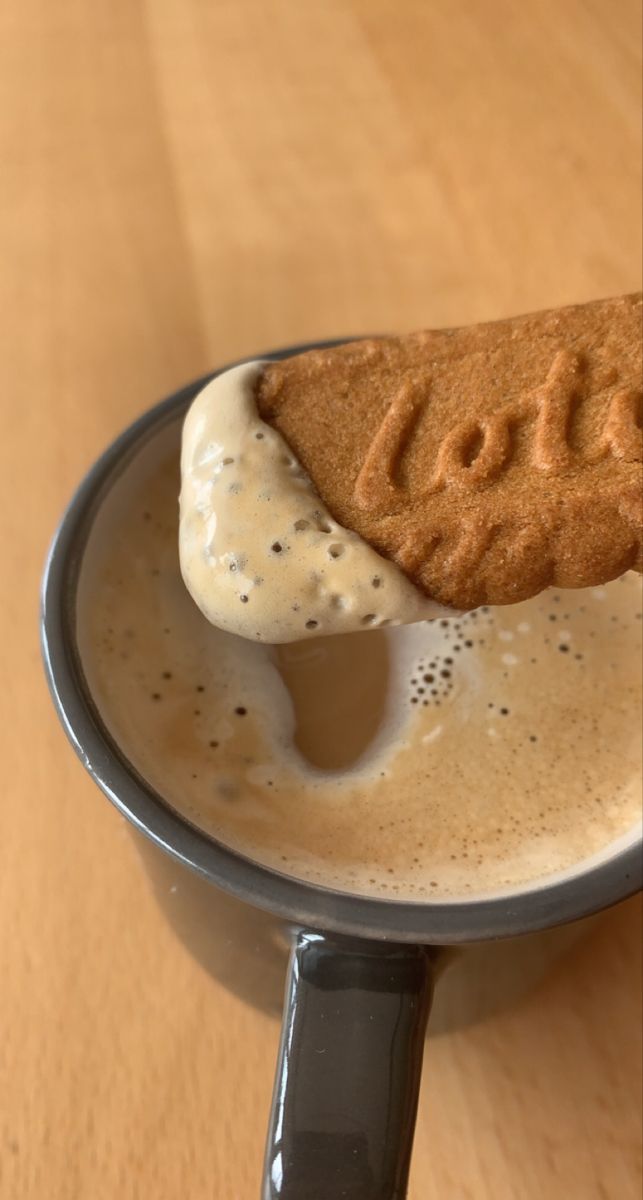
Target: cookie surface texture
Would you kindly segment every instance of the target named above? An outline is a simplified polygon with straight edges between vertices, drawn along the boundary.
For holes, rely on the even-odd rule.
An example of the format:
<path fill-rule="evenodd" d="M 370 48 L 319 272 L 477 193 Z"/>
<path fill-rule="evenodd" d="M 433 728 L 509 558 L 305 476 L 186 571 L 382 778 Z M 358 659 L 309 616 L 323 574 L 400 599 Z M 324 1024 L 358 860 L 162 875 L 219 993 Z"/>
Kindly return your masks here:
<path fill-rule="evenodd" d="M 459 609 L 521 601 L 550 585 L 580 587 L 601 584 L 634 567 L 641 569 L 642 473 L 641 402 L 641 294 L 534 314 L 472 327 L 353 342 L 340 347 L 316 350 L 268 365 L 259 380 L 256 397 L 260 415 L 286 438 L 336 520 L 356 532 L 394 562 L 435 601 Z"/>

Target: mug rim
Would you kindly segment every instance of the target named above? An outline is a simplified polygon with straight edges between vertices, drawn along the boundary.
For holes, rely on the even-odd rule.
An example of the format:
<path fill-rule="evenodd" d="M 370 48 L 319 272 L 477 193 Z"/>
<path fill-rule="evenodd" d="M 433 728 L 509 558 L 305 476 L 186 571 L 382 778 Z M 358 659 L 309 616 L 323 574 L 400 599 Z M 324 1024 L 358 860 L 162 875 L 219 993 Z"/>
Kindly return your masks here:
<path fill-rule="evenodd" d="M 586 917 L 632 895 L 643 886 L 643 861 L 640 836 L 605 860 L 562 879 L 518 891 L 471 899 L 412 901 L 351 894 L 292 877 L 257 862 L 216 840 L 169 805 L 129 762 L 102 721 L 85 680 L 75 634 L 76 596 L 85 546 L 103 497 L 147 439 L 178 418 L 201 388 L 223 371 L 253 359 L 245 358 L 226 365 L 184 386 L 143 413 L 113 440 L 88 471 L 65 510 L 48 552 L 42 584 L 40 630 L 45 672 L 55 708 L 73 748 L 101 791 L 132 824 L 170 855 L 236 897 L 294 923 L 336 933 L 404 943 L 454 944 L 517 936 Z M 295 345 L 252 357 L 277 360 L 312 349 L 330 347 L 352 339 L 343 338 Z"/>

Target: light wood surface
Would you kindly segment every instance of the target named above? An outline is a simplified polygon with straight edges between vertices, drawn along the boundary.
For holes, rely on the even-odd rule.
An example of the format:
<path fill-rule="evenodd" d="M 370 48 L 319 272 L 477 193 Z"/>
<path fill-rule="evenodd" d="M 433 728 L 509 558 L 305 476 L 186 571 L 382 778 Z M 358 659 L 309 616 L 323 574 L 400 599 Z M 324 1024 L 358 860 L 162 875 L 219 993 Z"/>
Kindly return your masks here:
<path fill-rule="evenodd" d="M 640 287 L 640 11 L 632 0 L 318 0 L 61 0 L 5 0 L 0 17 L 0 314 L 3 327 L 0 460 L 2 570 L 0 723 L 4 784 L 0 818 L 0 1196 L 14 1200 L 255 1200 L 278 1035 L 277 1023 L 245 1006 L 208 978 L 175 940 L 157 912 L 123 823 L 91 785 L 65 742 L 45 691 L 37 642 L 37 590 L 45 549 L 60 511 L 84 469 L 115 432 L 162 394 L 227 359 L 308 337 L 469 322 Z M 427 1056 L 410 1193 L 412 1200 L 638 1200 L 640 1193 L 640 907 L 635 900 L 613 911 L 536 992 L 507 1014 L 434 1042 Z"/>

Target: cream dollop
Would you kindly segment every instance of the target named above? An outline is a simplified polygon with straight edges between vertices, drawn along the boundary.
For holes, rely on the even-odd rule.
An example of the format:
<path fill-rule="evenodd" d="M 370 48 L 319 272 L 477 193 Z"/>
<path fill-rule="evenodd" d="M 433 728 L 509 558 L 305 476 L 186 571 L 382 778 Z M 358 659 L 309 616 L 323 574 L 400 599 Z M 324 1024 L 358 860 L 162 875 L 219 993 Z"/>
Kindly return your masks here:
<path fill-rule="evenodd" d="M 190 594 L 209 621 L 221 629 L 264 643 L 282 643 L 312 637 L 415 622 L 455 613 L 427 599 L 390 560 L 383 558 L 357 534 L 337 524 L 318 496 L 311 481 L 281 435 L 259 418 L 254 390 L 265 363 L 256 360 L 233 368 L 212 380 L 193 401 L 185 420 L 182 439 L 179 549 L 182 574 Z"/>

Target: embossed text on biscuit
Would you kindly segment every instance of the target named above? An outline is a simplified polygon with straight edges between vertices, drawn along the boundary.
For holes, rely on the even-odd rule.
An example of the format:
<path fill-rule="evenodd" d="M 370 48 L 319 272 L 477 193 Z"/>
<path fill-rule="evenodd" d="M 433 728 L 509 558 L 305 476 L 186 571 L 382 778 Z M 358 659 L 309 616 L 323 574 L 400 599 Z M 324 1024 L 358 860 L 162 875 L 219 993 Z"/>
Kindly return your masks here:
<path fill-rule="evenodd" d="M 388 515 L 448 487 L 476 491 L 496 481 L 514 462 L 515 431 L 520 424 L 531 424 L 527 465 L 549 475 L 559 475 L 595 462 L 610 454 L 619 460 L 640 462 L 643 457 L 641 431 L 642 391 L 630 388 L 615 391 L 609 400 L 599 441 L 581 454 L 572 447 L 571 431 L 575 415 L 587 398 L 587 364 L 574 352 L 561 348 L 555 355 L 543 383 L 519 396 L 489 416 L 466 416 L 445 433 L 437 449 L 428 482 L 412 495 L 401 479 L 403 459 L 411 454 L 424 406 L 430 403 L 430 379 L 405 383 L 400 387 L 371 443 L 355 483 L 354 496 L 359 506 L 377 515 Z"/>

